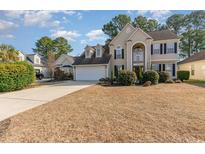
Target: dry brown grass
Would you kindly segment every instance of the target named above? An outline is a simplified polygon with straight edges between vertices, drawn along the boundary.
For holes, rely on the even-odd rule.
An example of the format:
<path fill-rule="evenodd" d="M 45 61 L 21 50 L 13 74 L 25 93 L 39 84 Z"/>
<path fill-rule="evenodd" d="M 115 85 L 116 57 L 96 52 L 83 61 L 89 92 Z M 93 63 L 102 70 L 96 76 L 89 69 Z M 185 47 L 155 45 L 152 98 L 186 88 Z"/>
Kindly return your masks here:
<path fill-rule="evenodd" d="M 133 86 L 131 87 L 103 87 L 96 85 L 66 96 L 52 102 L 33 109 L 17 115 L 0 124 L 0 141 L 3 142 L 205 142 L 205 88 L 202 88 L 186 84 L 161 84 L 156 86 L 146 87 Z"/>

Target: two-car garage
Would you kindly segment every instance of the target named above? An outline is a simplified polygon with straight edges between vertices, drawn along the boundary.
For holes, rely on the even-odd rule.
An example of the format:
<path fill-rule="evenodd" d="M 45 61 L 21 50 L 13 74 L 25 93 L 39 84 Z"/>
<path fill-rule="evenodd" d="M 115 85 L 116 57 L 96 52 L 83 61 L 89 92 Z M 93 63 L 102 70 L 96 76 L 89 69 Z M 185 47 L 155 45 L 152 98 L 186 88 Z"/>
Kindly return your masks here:
<path fill-rule="evenodd" d="M 93 81 L 91 80 L 95 81 L 93 80 L 99 80 L 100 78 L 104 78 L 108 76 L 108 69 L 107 65 L 92 66 L 88 66 L 84 65 L 86 66 L 76 66 L 75 69 L 75 80 L 86 80 L 84 81 L 88 80 Z"/>

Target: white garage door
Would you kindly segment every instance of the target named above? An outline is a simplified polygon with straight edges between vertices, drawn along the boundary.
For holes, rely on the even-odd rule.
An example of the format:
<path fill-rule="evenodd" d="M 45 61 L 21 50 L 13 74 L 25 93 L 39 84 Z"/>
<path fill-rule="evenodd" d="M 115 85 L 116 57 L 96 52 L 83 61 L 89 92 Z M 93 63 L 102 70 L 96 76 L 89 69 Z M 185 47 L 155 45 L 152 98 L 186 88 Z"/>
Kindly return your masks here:
<path fill-rule="evenodd" d="M 101 78 L 105 78 L 106 76 L 106 67 L 104 66 L 91 66 L 87 67 L 83 66 L 84 67 L 76 67 L 76 80 L 99 80 Z"/>

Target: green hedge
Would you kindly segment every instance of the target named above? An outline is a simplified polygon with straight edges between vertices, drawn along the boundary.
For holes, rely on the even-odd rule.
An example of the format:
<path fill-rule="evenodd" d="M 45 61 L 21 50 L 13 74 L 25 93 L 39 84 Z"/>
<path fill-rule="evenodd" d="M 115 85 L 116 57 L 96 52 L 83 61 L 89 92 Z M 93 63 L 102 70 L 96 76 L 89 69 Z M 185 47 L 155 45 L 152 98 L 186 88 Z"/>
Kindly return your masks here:
<path fill-rule="evenodd" d="M 135 72 L 128 71 L 124 70 L 120 70 L 122 71 L 119 71 L 118 78 L 118 82 L 120 85 L 129 86 L 135 83 L 135 82 L 137 78 Z"/>
<path fill-rule="evenodd" d="M 160 72 L 158 72 L 159 76 L 159 82 L 162 83 L 166 82 L 169 78 L 170 80 L 170 74 L 168 72 L 164 71 Z"/>
<path fill-rule="evenodd" d="M 14 63 L 0 63 L 0 90 L 1 92 L 18 90 L 18 89 L 22 89 L 27 86 L 33 82 L 34 82 L 35 78 L 35 72 L 33 66 L 29 64 L 26 62 L 16 62 Z"/>
<path fill-rule="evenodd" d="M 149 71 L 146 71 L 143 75 L 143 82 L 150 81 L 151 81 L 152 84 L 158 84 L 159 76 L 159 74 L 155 71 L 151 71 L 153 70 Z"/>
<path fill-rule="evenodd" d="M 180 70 L 182 71 L 177 71 L 177 79 L 180 79 L 181 81 L 185 80 L 189 80 L 190 74 L 190 72 L 185 70 Z"/>

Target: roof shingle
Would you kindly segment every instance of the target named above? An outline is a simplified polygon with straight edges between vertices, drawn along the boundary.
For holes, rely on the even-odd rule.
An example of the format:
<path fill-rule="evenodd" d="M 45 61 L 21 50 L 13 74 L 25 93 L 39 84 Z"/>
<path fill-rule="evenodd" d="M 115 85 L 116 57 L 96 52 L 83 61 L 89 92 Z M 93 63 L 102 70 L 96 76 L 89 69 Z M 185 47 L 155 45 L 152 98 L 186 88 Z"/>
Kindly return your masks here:
<path fill-rule="evenodd" d="M 169 30 L 160 30 L 162 31 L 158 31 L 148 32 L 146 33 L 152 37 L 154 41 L 161 40 L 177 39 L 178 39 L 178 36 L 176 34 Z"/>
<path fill-rule="evenodd" d="M 178 62 L 178 64 L 183 64 L 187 63 L 201 60 L 205 60 L 205 50 L 204 50 L 202 51 L 201 51 L 195 54 L 190 57 L 185 59 L 182 61 Z"/>
<path fill-rule="evenodd" d="M 109 53 L 109 48 L 107 45 L 103 46 L 104 50 L 104 55 L 103 53 L 102 57 L 96 57 L 95 55 L 95 51 L 91 58 L 85 58 L 85 54 L 84 53 L 80 56 L 79 57 L 75 57 L 75 61 L 74 61 L 73 65 L 82 65 L 97 64 L 108 64 L 110 60 L 111 56 Z M 95 46 L 91 46 L 94 48 L 95 48 Z"/>

